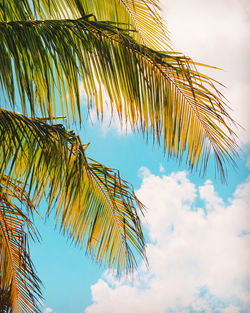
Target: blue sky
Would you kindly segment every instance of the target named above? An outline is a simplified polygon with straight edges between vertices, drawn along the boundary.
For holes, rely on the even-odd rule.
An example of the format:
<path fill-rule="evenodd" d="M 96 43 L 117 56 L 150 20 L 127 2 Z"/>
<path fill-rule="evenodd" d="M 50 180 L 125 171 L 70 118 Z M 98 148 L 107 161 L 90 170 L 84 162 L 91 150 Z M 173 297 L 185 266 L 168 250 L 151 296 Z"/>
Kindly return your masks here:
<path fill-rule="evenodd" d="M 145 141 L 141 134 L 133 134 L 130 130 L 122 131 L 115 116 L 111 125 L 109 113 L 105 115 L 103 124 L 99 125 L 92 111 L 92 124 L 86 120 L 79 132 L 83 142 L 91 142 L 86 154 L 108 166 L 119 169 L 122 177 L 132 183 L 141 201 L 148 207 L 143 223 L 148 245 L 147 251 L 151 269 L 147 270 L 141 263 L 133 281 L 117 280 L 105 268 L 94 263 L 80 250 L 69 243 L 54 227 L 53 219 L 39 225 L 39 230 L 43 239 L 40 244 L 31 244 L 32 258 L 44 286 L 43 313 L 129 313 L 187 313 L 191 312 L 222 313 L 241 313 L 250 312 L 250 282 L 249 251 L 250 231 L 248 206 L 250 180 L 249 176 L 250 162 L 249 136 L 250 132 L 249 121 L 249 58 L 250 47 L 248 42 L 249 16 L 249 8 L 246 1 L 233 0 L 201 1 L 165 0 L 162 4 L 164 9 L 163 14 L 166 19 L 176 48 L 196 60 L 223 68 L 225 71 L 213 71 L 208 74 L 224 83 L 228 87 L 222 90 L 230 102 L 233 116 L 245 129 L 239 129 L 240 156 L 237 161 L 238 169 L 229 169 L 228 181 L 226 185 L 214 179 L 214 167 L 210 165 L 204 178 L 200 178 L 196 173 L 190 173 L 184 163 L 180 165 L 164 156 L 162 148 Z M 84 109 L 85 98 L 82 92 L 82 104 Z"/>

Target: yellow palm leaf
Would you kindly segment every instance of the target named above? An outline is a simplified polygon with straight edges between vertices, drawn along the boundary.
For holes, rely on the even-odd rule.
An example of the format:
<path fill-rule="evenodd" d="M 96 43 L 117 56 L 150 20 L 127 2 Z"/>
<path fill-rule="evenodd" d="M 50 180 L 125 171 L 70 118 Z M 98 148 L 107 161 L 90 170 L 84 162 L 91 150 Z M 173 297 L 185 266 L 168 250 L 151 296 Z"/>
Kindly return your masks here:
<path fill-rule="evenodd" d="M 5 138 L 5 142 L 0 140 L 0 173 L 6 173 L 12 180 L 25 182 L 22 187 L 26 189 L 36 206 L 45 195 L 48 202 L 47 216 L 55 207 L 56 213 L 56 223 L 60 224 L 62 230 L 77 244 L 83 247 L 85 241 L 87 251 L 100 263 L 104 262 L 117 269 L 117 272 L 125 271 L 130 272 L 136 267 L 135 253 L 144 258 L 144 240 L 137 211 L 144 208 L 126 181 L 120 178 L 118 171 L 108 168 L 97 162 L 86 158 L 85 153 L 87 145 L 82 144 L 80 138 L 71 131 L 67 131 L 62 125 L 48 125 L 45 120 L 30 118 L 0 108 L 0 138 Z M 44 216 L 47 212 L 41 212 Z"/>

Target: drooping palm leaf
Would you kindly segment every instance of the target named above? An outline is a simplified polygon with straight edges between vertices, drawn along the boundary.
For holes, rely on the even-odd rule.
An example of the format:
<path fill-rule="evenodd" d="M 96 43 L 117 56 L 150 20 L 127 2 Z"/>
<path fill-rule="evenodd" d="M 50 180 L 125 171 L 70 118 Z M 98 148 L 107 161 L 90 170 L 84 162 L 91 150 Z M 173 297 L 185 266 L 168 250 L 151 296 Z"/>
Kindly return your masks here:
<path fill-rule="evenodd" d="M 56 99 L 54 84 L 57 83 L 61 101 L 61 114 L 67 113 L 67 92 L 70 100 L 71 113 L 75 116 L 75 107 L 80 112 L 79 78 L 81 79 L 86 93 L 89 99 L 89 106 L 94 99 L 98 114 L 103 115 L 103 94 L 107 93 L 110 99 L 112 108 L 117 111 L 120 118 L 124 118 L 134 129 L 138 128 L 147 133 L 152 130 L 153 136 L 159 140 L 163 137 L 164 147 L 170 155 L 182 158 L 186 149 L 187 162 L 191 168 L 200 166 L 201 170 L 205 170 L 211 149 L 215 154 L 218 167 L 223 178 L 225 161 L 231 161 L 236 146 L 229 116 L 225 109 L 225 104 L 219 92 L 215 86 L 216 82 L 196 70 L 194 62 L 180 54 L 157 52 L 138 43 L 125 31 L 107 22 L 92 21 L 87 17 L 76 20 L 63 20 L 18 22 L 0 23 L 0 32 L 1 40 L 4 44 L 1 48 L 2 61 L 0 65 L 0 81 L 13 104 L 15 100 L 14 87 L 14 76 L 17 80 L 23 111 L 27 110 L 26 96 L 29 100 L 31 112 L 35 113 L 35 102 L 39 107 L 44 115 L 55 116 L 57 111 L 55 103 Z"/>
<path fill-rule="evenodd" d="M 86 146 L 82 145 L 80 138 L 71 131 L 67 131 L 62 125 L 48 125 L 44 120 L 29 118 L 0 108 L 0 173 L 6 173 L 15 180 L 22 180 L 26 189 L 29 185 L 29 193 L 34 203 L 38 205 L 44 195 L 47 199 L 49 206 L 47 214 L 51 213 L 55 207 L 56 220 L 61 226 L 62 231 L 69 235 L 73 242 L 82 246 L 86 240 L 87 253 L 91 254 L 95 260 L 106 263 L 110 266 L 116 268 L 118 273 L 124 271 L 131 272 L 136 266 L 135 252 L 144 258 L 144 241 L 136 208 L 141 209 L 142 205 L 136 197 L 131 188 L 119 175 L 118 171 L 108 168 L 97 162 L 86 158 L 85 153 Z"/>
<path fill-rule="evenodd" d="M 20 183 L 17 185 L 8 179 L 8 177 L 2 176 L 0 180 L 0 286 L 2 303 L 5 307 L 5 312 L 20 312 L 29 313 L 40 312 L 38 300 L 41 300 L 40 281 L 35 272 L 33 265 L 31 261 L 29 252 L 27 231 L 36 235 L 35 229 L 32 224 L 28 216 L 29 211 L 33 209 L 33 205 L 27 194 L 24 191 Z"/>

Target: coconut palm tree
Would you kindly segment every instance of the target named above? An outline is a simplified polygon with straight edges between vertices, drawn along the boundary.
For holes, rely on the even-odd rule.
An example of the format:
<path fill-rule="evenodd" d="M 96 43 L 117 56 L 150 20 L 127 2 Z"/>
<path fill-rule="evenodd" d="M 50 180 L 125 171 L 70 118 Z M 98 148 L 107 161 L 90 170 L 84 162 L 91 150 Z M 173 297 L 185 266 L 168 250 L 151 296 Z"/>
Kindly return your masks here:
<path fill-rule="evenodd" d="M 173 51 L 164 22 L 160 17 L 158 0 L 18 0 L 0 0 L 0 74 L 1 92 L 0 115 L 0 280 L 1 300 L 10 312 L 39 312 L 39 301 L 41 297 L 40 282 L 30 258 L 27 240 L 40 238 L 32 220 L 33 214 L 47 216 L 54 210 L 56 220 L 65 234 L 81 247 L 85 245 L 87 253 L 95 260 L 114 268 L 118 273 L 132 271 L 136 266 L 136 254 L 145 259 L 144 242 L 138 212 L 144 207 L 136 197 L 131 186 L 120 177 L 117 170 L 109 168 L 86 156 L 87 147 L 75 133 L 67 129 L 71 119 L 81 122 L 82 118 L 79 86 L 82 86 L 86 95 L 89 109 L 95 108 L 98 116 L 101 120 L 104 113 L 104 97 L 109 99 L 108 104 L 124 123 L 162 143 L 168 155 L 181 159 L 185 158 L 190 168 L 204 173 L 211 151 L 216 161 L 217 169 L 224 179 L 226 172 L 225 162 L 233 162 L 236 149 L 235 136 L 231 126 L 233 122 L 226 110 L 226 105 L 217 87 L 218 83 L 198 70 L 202 65 L 179 53 Z M 38 210 L 41 199 L 46 199 L 48 206 L 44 213 Z"/>

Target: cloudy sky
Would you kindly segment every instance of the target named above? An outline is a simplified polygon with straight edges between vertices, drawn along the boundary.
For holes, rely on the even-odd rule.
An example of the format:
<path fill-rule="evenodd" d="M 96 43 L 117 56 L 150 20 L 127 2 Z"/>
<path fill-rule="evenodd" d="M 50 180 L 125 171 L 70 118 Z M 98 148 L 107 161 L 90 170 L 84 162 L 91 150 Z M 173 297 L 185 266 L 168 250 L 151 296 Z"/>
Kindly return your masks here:
<path fill-rule="evenodd" d="M 187 168 L 165 158 L 161 149 L 146 143 L 140 135 L 134 135 L 128 129 L 127 136 L 120 128 L 116 120 L 112 124 L 107 114 L 101 127 L 92 115 L 93 123 L 83 127 L 81 134 L 83 141 L 90 141 L 89 153 L 96 159 L 109 166 L 119 168 L 122 175 L 135 186 L 138 197 L 148 207 L 143 223 L 147 241 L 147 253 L 150 266 L 148 270 L 142 263 L 133 280 L 122 279 L 118 281 L 104 268 L 100 267 L 84 256 L 84 252 L 72 247 L 54 228 L 49 222 L 39 228 L 44 239 L 41 244 L 32 246 L 32 256 L 40 277 L 44 284 L 44 292 L 43 313 L 50 313 L 187 313 L 243 313 L 250 312 L 250 215 L 249 211 L 250 177 L 249 140 L 250 136 L 249 109 L 249 90 L 250 85 L 249 66 L 250 47 L 249 43 L 250 15 L 248 1 L 242 0 L 164 0 L 162 3 L 164 15 L 176 49 L 200 62 L 223 68 L 224 71 L 209 70 L 209 74 L 224 84 L 226 88 L 221 90 L 229 100 L 233 115 L 243 128 L 238 130 L 240 149 L 240 157 L 238 161 L 238 169 L 230 169 L 227 185 L 222 185 L 220 181 L 214 179 L 213 170 L 209 168 L 205 178 L 200 178 L 194 173 L 189 173 Z"/>

